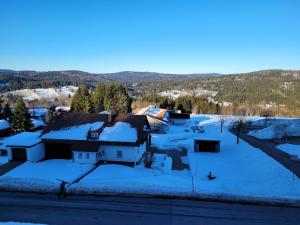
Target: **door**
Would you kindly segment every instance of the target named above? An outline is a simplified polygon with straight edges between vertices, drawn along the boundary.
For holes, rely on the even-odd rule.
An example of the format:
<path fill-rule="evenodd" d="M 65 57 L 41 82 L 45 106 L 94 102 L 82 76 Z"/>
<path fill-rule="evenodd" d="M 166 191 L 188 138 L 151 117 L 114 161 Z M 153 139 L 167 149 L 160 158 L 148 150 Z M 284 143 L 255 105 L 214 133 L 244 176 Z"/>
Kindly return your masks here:
<path fill-rule="evenodd" d="M 12 150 L 12 160 L 17 161 L 25 161 L 27 160 L 26 149 L 27 148 L 14 148 L 10 149 Z"/>

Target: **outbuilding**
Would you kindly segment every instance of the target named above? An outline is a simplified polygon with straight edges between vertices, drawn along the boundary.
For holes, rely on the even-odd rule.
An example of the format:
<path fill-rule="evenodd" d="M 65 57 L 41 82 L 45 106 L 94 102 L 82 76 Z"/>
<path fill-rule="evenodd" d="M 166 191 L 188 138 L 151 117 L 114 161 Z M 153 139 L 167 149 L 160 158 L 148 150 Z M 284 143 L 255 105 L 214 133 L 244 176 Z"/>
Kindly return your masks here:
<path fill-rule="evenodd" d="M 45 155 L 44 150 L 44 146 L 40 138 L 41 132 L 39 131 L 35 131 L 37 132 L 23 132 L 16 135 L 10 137 L 5 140 L 4 145 L 5 145 L 7 150 L 8 160 L 13 161 L 22 161 L 37 162 L 43 159 Z"/>
<path fill-rule="evenodd" d="M 182 125 L 186 123 L 186 121 L 190 119 L 190 114 L 188 113 L 183 113 L 169 112 L 171 123 L 175 124 L 176 125 Z"/>
<path fill-rule="evenodd" d="M 0 138 L 3 137 L 5 137 L 9 135 L 11 130 L 11 127 L 7 120 L 3 119 L 1 119 L 0 122 Z"/>
<path fill-rule="evenodd" d="M 220 142 L 222 142 L 218 139 L 214 139 L 208 138 L 210 139 L 206 139 L 202 138 L 204 139 L 194 139 L 194 151 L 197 152 L 219 152 L 220 150 Z"/>

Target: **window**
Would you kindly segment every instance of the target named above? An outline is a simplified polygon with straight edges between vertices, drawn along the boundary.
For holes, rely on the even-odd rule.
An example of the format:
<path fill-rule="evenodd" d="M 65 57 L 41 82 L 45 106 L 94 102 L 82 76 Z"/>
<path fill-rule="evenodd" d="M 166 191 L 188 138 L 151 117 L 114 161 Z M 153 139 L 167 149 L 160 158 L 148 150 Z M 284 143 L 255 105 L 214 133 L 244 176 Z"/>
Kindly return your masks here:
<path fill-rule="evenodd" d="M 83 158 L 82 157 L 82 153 L 79 153 L 78 156 L 79 159 Z"/>
<path fill-rule="evenodd" d="M 117 158 L 122 158 L 122 152 L 123 151 L 119 150 L 117 152 Z"/>
<path fill-rule="evenodd" d="M 89 159 L 89 153 L 86 153 L 86 159 Z"/>

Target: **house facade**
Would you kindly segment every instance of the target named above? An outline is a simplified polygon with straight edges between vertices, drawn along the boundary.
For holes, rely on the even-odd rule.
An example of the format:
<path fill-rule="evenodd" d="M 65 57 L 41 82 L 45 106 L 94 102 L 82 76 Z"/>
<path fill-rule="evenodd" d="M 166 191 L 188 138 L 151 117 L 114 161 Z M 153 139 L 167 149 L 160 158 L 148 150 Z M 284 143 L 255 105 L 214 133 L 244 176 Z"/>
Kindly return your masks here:
<path fill-rule="evenodd" d="M 89 163 L 94 164 L 100 161 L 133 165 L 140 162 L 144 154 L 150 146 L 151 141 L 150 130 L 150 126 L 146 117 L 142 115 L 125 115 L 113 116 L 110 114 L 96 114 L 77 112 L 70 112 L 68 113 L 63 113 L 51 120 L 43 132 L 24 132 L 14 136 L 6 144 L 8 152 L 9 160 L 29 161 L 34 162 L 50 159 L 69 159 L 76 163 Z"/>

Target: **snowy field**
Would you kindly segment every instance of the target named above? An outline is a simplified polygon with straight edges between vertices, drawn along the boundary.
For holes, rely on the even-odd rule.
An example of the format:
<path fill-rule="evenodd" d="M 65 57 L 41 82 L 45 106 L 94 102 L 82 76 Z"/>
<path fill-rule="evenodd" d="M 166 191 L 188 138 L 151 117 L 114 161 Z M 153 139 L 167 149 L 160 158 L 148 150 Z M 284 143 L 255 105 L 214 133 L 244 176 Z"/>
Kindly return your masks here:
<path fill-rule="evenodd" d="M 225 123 L 225 127 L 222 134 L 220 131 L 219 116 L 195 115 L 185 125 L 181 126 L 171 125 L 167 134 L 152 134 L 152 140 L 153 146 L 166 150 L 171 149 L 175 149 L 180 150 L 184 148 L 188 150 L 188 156 L 184 158 L 184 162 L 189 162 L 191 170 L 165 172 L 157 169 L 145 169 L 142 165 L 134 168 L 114 165 L 105 165 L 101 166 L 87 176 L 79 183 L 71 186 L 70 191 L 75 192 L 102 193 L 103 192 L 115 192 L 147 194 L 161 194 L 187 196 L 194 196 L 231 199 L 281 201 L 300 201 L 300 179 L 293 180 L 292 173 L 260 150 L 253 147 L 241 140 L 237 146 L 236 141 L 236 137 L 228 131 L 228 127 L 236 118 L 228 118 Z M 193 138 L 217 138 L 221 140 L 221 151 L 218 153 L 193 153 Z M 210 170 L 217 178 L 211 182 L 206 178 Z M 206 133 L 198 133 L 196 127 L 200 125 L 204 127 Z"/>
<path fill-rule="evenodd" d="M 269 120 L 268 120 L 267 124 L 268 126 L 266 128 L 258 130 L 250 131 L 249 134 L 250 135 L 257 138 L 262 139 L 279 139 L 283 138 L 287 136 L 300 136 L 300 119 L 280 118 L 273 118 Z M 251 123 L 254 125 L 260 125 L 264 126 L 264 119 Z"/>
<path fill-rule="evenodd" d="M 57 191 L 60 183 L 61 182 L 57 180 L 64 180 L 68 182 L 72 182 L 74 180 L 79 177 L 93 167 L 93 165 L 83 164 L 77 164 L 72 162 L 72 160 L 48 160 L 37 163 L 25 162 L 25 163 L 12 170 L 4 175 L 0 177 L 0 189 L 5 189 L 9 188 L 15 190 L 40 191 Z"/>
<path fill-rule="evenodd" d="M 53 100 L 56 98 L 60 97 L 64 97 L 73 96 L 77 90 L 78 88 L 79 87 L 71 86 L 64 86 L 60 88 L 48 88 L 28 89 L 22 89 L 10 92 L 11 94 L 18 95 L 22 96 L 24 100 L 30 101 L 44 99 L 48 99 Z"/>
<path fill-rule="evenodd" d="M 282 144 L 277 146 L 275 146 L 279 149 L 289 154 L 290 155 L 297 155 L 297 156 L 300 160 L 300 145 L 288 144 Z"/>

